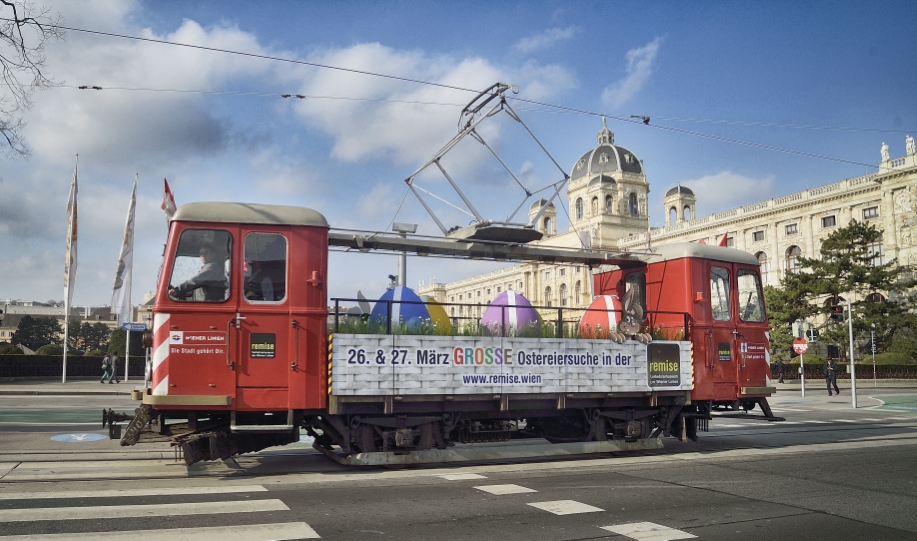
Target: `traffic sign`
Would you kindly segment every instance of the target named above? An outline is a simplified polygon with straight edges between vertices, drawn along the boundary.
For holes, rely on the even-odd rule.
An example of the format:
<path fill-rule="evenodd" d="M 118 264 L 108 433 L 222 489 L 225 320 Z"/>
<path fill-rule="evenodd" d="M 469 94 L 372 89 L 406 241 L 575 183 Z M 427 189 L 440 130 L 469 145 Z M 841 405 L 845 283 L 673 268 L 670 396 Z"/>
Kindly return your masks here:
<path fill-rule="evenodd" d="M 122 329 L 134 332 L 146 330 L 146 324 L 142 323 L 130 323 L 126 322 L 121 324 Z"/>
<path fill-rule="evenodd" d="M 803 338 L 798 338 L 793 341 L 792 347 L 794 351 L 798 354 L 804 354 L 808 349 L 808 345 L 807 341 Z"/>

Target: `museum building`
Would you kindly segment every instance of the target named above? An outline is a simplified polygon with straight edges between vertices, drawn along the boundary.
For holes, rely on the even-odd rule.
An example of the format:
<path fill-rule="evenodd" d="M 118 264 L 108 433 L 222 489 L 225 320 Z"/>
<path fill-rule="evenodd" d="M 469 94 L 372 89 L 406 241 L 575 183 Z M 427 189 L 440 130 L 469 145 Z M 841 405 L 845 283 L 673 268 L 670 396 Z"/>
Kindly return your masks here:
<path fill-rule="evenodd" d="M 911 228 L 917 228 L 917 153 L 912 136 L 906 136 L 904 157 L 890 159 L 888 146 L 882 142 L 879 171 L 702 217 L 695 217 L 696 193 L 680 184 L 667 190 L 664 200 L 666 220 L 664 227 L 650 228 L 647 205 L 649 189 L 642 162 L 631 150 L 615 144 L 614 135 L 603 123 L 595 147 L 582 155 L 573 165 L 567 190 L 571 224 L 566 232 L 556 232 L 557 211 L 553 204 L 541 199 L 529 208 L 530 221 L 546 206 L 535 227 L 545 235 L 537 245 L 612 251 L 644 251 L 649 247 L 678 242 L 721 243 L 725 234 L 725 245 L 747 251 L 759 259 L 764 285 L 778 285 L 782 276 L 798 267 L 799 256 L 816 257 L 824 238 L 853 219 L 869 222 L 884 231 L 883 239 L 868 248 L 878 264 L 897 258 L 901 265 L 917 266 L 917 249 Z M 593 298 L 591 270 L 583 266 L 548 263 L 525 263 L 447 283 L 420 283 L 418 294 L 433 297 L 437 302 L 463 304 L 467 306 L 446 306 L 452 318 L 480 318 L 486 305 L 502 291 L 513 290 L 522 294 L 536 307 L 586 308 Z"/>

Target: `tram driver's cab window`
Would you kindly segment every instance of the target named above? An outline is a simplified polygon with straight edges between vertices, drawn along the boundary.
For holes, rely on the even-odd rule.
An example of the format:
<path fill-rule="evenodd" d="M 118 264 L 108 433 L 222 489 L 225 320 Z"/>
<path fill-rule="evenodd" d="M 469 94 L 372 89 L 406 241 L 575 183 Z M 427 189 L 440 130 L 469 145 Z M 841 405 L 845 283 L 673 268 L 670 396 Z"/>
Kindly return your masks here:
<path fill-rule="evenodd" d="M 741 320 L 747 322 L 764 322 L 765 316 L 760 280 L 756 272 L 749 270 L 738 270 L 738 293 L 739 315 Z"/>
<path fill-rule="evenodd" d="M 253 303 L 282 301 L 286 296 L 287 272 L 287 240 L 283 235 L 271 233 L 249 233 L 245 239 L 244 262 L 245 263 L 244 276 L 245 289 L 244 296 L 247 301 Z"/>
<path fill-rule="evenodd" d="M 713 319 L 717 321 L 727 321 L 731 319 L 730 298 L 730 281 L 729 270 L 725 268 L 715 266 L 711 268 L 710 277 L 710 284 L 711 306 Z"/>
<path fill-rule="evenodd" d="M 228 262 L 231 258 L 232 237 L 227 231 L 203 229 L 189 229 L 182 232 L 172 265 L 168 293 L 171 300 L 191 302 L 222 302 L 230 297 Z"/>

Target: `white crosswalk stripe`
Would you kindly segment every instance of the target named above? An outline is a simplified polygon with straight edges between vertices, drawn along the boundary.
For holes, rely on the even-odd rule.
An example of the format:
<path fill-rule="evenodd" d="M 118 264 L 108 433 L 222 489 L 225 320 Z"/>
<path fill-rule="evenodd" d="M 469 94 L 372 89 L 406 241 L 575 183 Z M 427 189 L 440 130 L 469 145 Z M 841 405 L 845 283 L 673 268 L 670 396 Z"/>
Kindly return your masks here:
<path fill-rule="evenodd" d="M 193 539 L 197 541 L 281 541 L 301 539 L 317 539 L 321 537 L 305 522 L 286 523 L 190 528 L 77 533 L 56 534 L 0 536 L 1 541 L 34 541 L 38 539 L 49 541 L 113 541 L 133 538 L 145 541 L 172 541 L 184 539 Z"/>
<path fill-rule="evenodd" d="M 455 480 L 465 480 L 484 479 L 488 478 L 486 476 L 472 473 L 462 473 L 458 474 L 449 474 L 437 475 L 446 480 L 454 481 Z"/>
<path fill-rule="evenodd" d="M 603 509 L 572 500 L 560 500 L 556 501 L 551 501 L 530 503 L 526 504 L 558 515 L 562 515 L 593 512 L 600 512 L 604 511 Z"/>
<path fill-rule="evenodd" d="M 649 522 L 642 522 L 600 527 L 603 529 L 640 541 L 674 541 L 684 539 L 696 538 L 696 536 L 683 531 L 663 526 Z"/>
<path fill-rule="evenodd" d="M 196 495 L 204 496 L 266 492 L 266 488 L 259 485 L 218 486 L 119 489 L 90 491 L 85 490 L 46 492 L 0 492 L 0 500 L 23 502 L 52 499 L 105 499 L 105 505 L 93 505 L 61 507 L 25 507 L 0 510 L 0 525 L 9 525 L 3 531 L 16 532 L 12 525 L 40 521 L 57 522 L 61 521 L 216 515 L 291 511 L 281 499 L 259 499 L 178 503 L 110 505 L 116 498 L 160 496 L 166 497 Z M 276 523 L 146 530 L 41 534 L 35 533 L 24 535 L 0 535 L 0 541 L 19 541 L 40 539 L 51 541 L 109 541 L 134 538 L 150 541 L 173 541 L 177 539 L 192 539 L 204 541 L 259 541 L 309 539 L 317 539 L 321 536 L 305 522 L 284 521 Z M 67 528 L 54 525 L 54 530 L 59 531 Z"/>
<path fill-rule="evenodd" d="M 539 491 L 518 485 L 512 484 L 506 484 L 502 485 L 492 485 L 478 486 L 473 488 L 496 495 L 501 495 L 525 493 L 533 493 Z"/>

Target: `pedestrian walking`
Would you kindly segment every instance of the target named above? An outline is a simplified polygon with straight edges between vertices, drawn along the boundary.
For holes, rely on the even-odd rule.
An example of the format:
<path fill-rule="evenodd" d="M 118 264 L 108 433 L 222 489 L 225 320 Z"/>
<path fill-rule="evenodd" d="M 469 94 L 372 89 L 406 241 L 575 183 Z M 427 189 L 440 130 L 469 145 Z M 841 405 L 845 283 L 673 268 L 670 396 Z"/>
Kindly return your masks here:
<path fill-rule="evenodd" d="M 99 383 L 105 384 L 106 380 L 110 382 L 112 373 L 111 370 L 111 357 L 109 353 L 106 353 L 102 360 L 102 364 L 101 366 L 103 373 Z"/>
<path fill-rule="evenodd" d="M 785 367 L 783 359 L 779 359 L 777 363 L 777 371 L 779 378 L 778 383 L 784 383 L 784 379 Z"/>
<path fill-rule="evenodd" d="M 114 383 L 118 383 L 120 382 L 118 378 L 117 372 L 119 361 L 120 360 L 117 353 L 111 353 L 111 376 L 109 380 L 109 384 Z"/>
<path fill-rule="evenodd" d="M 837 365 L 836 360 L 832 358 L 827 358 L 825 364 L 825 369 L 824 367 L 827 388 L 828 392 L 828 396 L 832 396 L 832 385 L 834 390 L 835 394 L 839 395 L 839 389 L 837 385 Z"/>

